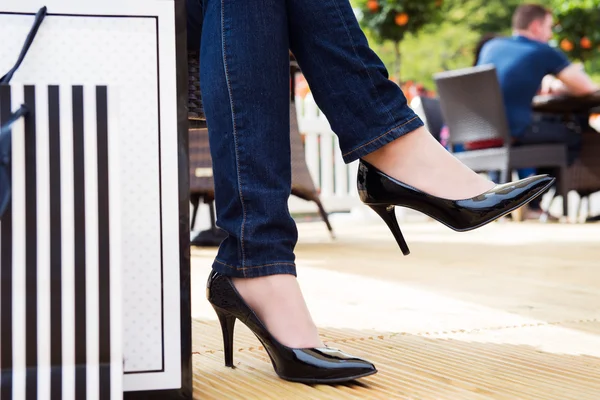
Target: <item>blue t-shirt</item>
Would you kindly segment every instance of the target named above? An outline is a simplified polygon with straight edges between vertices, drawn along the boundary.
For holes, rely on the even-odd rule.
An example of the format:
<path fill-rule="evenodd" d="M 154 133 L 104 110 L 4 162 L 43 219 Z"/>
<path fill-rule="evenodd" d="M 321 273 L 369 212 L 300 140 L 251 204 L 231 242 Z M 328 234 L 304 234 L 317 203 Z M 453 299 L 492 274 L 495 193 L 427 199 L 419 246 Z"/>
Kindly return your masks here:
<path fill-rule="evenodd" d="M 561 52 L 543 43 L 532 40 L 522 36 L 512 36 L 514 37 L 496 38 L 491 40 L 484 45 L 479 56 L 478 65 L 492 64 L 496 67 L 497 73 L 504 99 L 504 103 L 510 130 L 513 137 L 520 137 L 532 121 L 532 109 L 531 105 L 533 98 L 538 92 L 544 76 L 550 74 L 556 75 L 571 63 L 566 56 Z"/>

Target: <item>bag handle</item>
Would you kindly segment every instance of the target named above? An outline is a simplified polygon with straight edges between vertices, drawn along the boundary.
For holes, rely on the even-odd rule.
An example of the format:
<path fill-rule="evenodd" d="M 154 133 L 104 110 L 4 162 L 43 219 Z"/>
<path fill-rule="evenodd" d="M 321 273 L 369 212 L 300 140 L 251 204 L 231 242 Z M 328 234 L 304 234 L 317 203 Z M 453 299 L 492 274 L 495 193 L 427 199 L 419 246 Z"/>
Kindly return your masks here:
<path fill-rule="evenodd" d="M 29 109 L 26 105 L 22 104 L 17 111 L 13 112 L 9 117 L 5 123 L 0 126 L 0 141 L 4 140 L 5 135 L 9 134 L 11 126 L 18 120 L 23 117 L 24 117 L 29 113 Z M 4 161 L 3 159 L 0 159 L 0 163 Z M 0 149 L 0 154 L 2 151 L 4 149 Z"/>
<path fill-rule="evenodd" d="M 18 120 L 23 117 L 27 116 L 29 114 L 29 110 L 26 105 L 22 104 L 17 111 L 13 112 L 9 117 L 5 123 L 0 126 L 0 168 L 10 168 L 11 164 L 11 153 L 12 143 L 11 126 Z M 2 194 L 0 192 L 0 197 Z"/>
<path fill-rule="evenodd" d="M 0 126 L 0 219 L 3 217 L 12 197 L 11 182 L 12 169 L 11 152 L 12 143 L 11 126 L 19 119 L 28 115 L 30 110 L 25 105 L 21 105 L 18 110 L 11 114 L 6 122 Z"/>
<path fill-rule="evenodd" d="M 37 33 L 42 22 L 47 14 L 47 7 L 45 6 L 37 11 L 35 18 L 34 23 L 28 35 L 22 48 L 19 56 L 17 61 L 13 67 L 4 76 L 0 78 L 0 83 L 9 83 L 13 75 L 17 70 L 20 66 L 26 55 Z"/>

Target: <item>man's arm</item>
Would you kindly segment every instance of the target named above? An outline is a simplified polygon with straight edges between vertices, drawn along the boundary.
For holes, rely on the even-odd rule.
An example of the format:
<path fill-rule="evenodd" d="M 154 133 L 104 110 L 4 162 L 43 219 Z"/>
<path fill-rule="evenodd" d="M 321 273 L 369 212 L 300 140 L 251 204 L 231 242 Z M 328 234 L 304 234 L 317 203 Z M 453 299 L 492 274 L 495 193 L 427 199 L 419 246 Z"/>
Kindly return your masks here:
<path fill-rule="evenodd" d="M 581 65 L 575 64 L 571 64 L 563 69 L 556 75 L 558 79 L 564 83 L 569 93 L 577 96 L 581 96 L 593 93 L 594 92 L 600 90 L 600 86 L 594 83 L 588 75 L 586 74 Z"/>
<path fill-rule="evenodd" d="M 541 86 L 540 93 L 538 93 L 542 95 L 557 94 L 565 94 L 569 93 L 569 91 L 563 82 L 553 75 L 549 74 L 543 78 Z"/>

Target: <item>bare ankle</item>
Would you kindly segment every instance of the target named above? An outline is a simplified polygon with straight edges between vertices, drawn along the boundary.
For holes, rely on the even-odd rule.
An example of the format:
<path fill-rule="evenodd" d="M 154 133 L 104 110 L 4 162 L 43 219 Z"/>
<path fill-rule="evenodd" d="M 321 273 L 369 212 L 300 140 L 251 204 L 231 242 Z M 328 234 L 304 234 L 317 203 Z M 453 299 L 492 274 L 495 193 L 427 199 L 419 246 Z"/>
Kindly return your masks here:
<path fill-rule="evenodd" d="M 419 128 L 383 146 L 379 149 L 363 157 L 365 161 L 398 180 L 432 195 L 454 200 L 474 197 L 494 187 L 493 182 L 479 176 L 447 151 L 425 128 Z"/>
<path fill-rule="evenodd" d="M 322 347 L 322 343 L 319 337 L 317 329 L 312 319 L 297 281 L 293 275 L 274 275 L 266 277 L 250 278 L 236 278 L 232 279 L 235 287 L 248 305 L 265 325 L 268 331 L 284 345 L 297 348 L 312 347 Z"/>

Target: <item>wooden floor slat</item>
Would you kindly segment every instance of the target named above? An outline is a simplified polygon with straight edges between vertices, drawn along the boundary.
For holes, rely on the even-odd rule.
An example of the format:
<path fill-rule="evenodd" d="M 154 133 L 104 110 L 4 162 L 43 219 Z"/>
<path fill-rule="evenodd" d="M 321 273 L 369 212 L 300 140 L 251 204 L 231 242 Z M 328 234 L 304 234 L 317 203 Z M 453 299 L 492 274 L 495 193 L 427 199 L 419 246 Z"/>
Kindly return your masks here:
<path fill-rule="evenodd" d="M 483 400 L 600 400 L 600 225 L 492 224 L 473 233 L 457 234 L 437 224 L 407 224 L 403 229 L 414 253 L 404 258 L 383 224 L 344 224 L 334 221 L 337 239 L 333 242 L 321 224 L 299 224 L 300 240 L 296 250 L 299 281 L 324 342 L 331 346 L 372 361 L 379 370 L 377 374 L 346 385 L 303 385 L 283 381 L 275 375 L 268 356 L 256 338 L 241 322 L 236 324 L 234 351 L 235 370 L 224 367 L 221 331 L 214 312 L 204 297 L 206 279 L 215 255 L 215 249 L 194 249 L 192 253 L 194 397 L 200 399 L 333 399 Z"/>
<path fill-rule="evenodd" d="M 474 399 L 597 400 L 600 395 L 600 358 L 546 353 L 527 346 L 501 345 L 493 343 L 482 343 L 454 339 L 425 337 L 420 335 L 380 333 L 357 336 L 360 332 L 322 329 L 323 338 L 336 337 L 335 345 L 353 354 L 367 358 L 376 364 L 379 370 L 378 374 L 364 379 L 355 384 L 330 386 L 324 385 L 311 386 L 288 383 L 277 378 L 263 348 L 249 330 L 240 324 L 236 331 L 234 360 L 236 369 L 223 367 L 223 355 L 217 321 L 198 321 L 194 322 L 195 337 L 210 340 L 211 344 L 195 345 L 194 363 L 197 398 L 208 399 L 291 399 L 295 398 L 344 399 L 358 398 L 455 399 Z M 599 322 L 578 323 L 585 330 L 597 331 Z"/>

